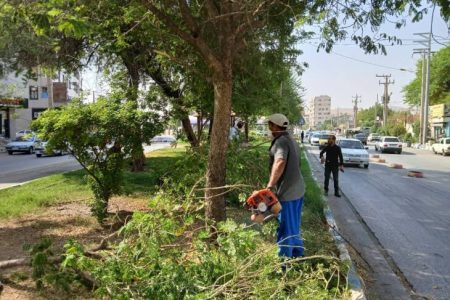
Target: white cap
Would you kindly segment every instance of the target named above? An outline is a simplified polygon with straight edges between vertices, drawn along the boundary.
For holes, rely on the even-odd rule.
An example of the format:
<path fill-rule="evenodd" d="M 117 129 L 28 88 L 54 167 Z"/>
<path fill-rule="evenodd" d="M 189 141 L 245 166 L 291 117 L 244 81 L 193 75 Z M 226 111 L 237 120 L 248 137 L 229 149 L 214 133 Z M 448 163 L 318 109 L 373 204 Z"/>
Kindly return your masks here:
<path fill-rule="evenodd" d="M 277 113 L 278 114 L 274 114 L 268 117 L 268 120 L 273 123 L 281 127 L 288 127 L 289 123 L 289 121 L 285 115 Z"/>

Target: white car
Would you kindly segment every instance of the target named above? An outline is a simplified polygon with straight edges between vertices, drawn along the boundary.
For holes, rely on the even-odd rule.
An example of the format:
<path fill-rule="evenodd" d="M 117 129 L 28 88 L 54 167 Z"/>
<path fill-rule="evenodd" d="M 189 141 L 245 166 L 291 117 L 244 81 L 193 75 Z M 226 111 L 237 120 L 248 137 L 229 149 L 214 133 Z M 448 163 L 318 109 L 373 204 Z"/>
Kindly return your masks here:
<path fill-rule="evenodd" d="M 342 138 L 337 141 L 337 143 L 340 147 L 342 152 L 344 165 L 348 165 L 352 164 L 357 165 L 361 165 L 365 168 L 369 168 L 369 154 L 366 147 L 362 144 L 360 140 L 356 139 Z"/>
<path fill-rule="evenodd" d="M 166 135 L 159 135 L 161 136 L 156 136 L 151 139 L 151 142 L 154 143 L 174 143 L 176 142 L 176 138 L 172 136 Z"/>
<path fill-rule="evenodd" d="M 432 149 L 433 153 L 438 154 L 442 154 L 443 156 L 450 155 L 450 138 L 442 138 L 438 141 L 439 142 L 432 145 Z"/>
<path fill-rule="evenodd" d="M 36 157 L 48 156 L 52 156 L 56 155 L 59 156 L 63 155 L 63 151 L 59 150 L 51 150 L 47 149 L 47 143 L 48 142 L 44 141 L 39 142 L 39 141 L 35 143 L 35 151 Z"/>
<path fill-rule="evenodd" d="M 402 143 L 397 137 L 391 136 L 383 136 L 380 141 L 378 141 L 375 145 L 375 150 L 377 151 L 381 151 L 381 153 L 388 152 L 392 152 L 400 154 L 402 153 Z"/>
<path fill-rule="evenodd" d="M 375 133 L 371 133 L 370 135 L 369 133 L 368 140 L 367 138 L 368 142 L 371 142 L 380 141 L 381 137 L 379 134 Z"/>
<path fill-rule="evenodd" d="M 32 130 L 26 129 L 28 130 L 21 130 L 17 132 L 16 133 L 16 138 L 18 138 L 24 136 L 28 136 L 35 135 L 35 134 Z"/>
<path fill-rule="evenodd" d="M 319 140 L 320 134 L 316 133 L 312 135 L 311 140 L 311 145 L 315 145 L 319 146 Z"/>

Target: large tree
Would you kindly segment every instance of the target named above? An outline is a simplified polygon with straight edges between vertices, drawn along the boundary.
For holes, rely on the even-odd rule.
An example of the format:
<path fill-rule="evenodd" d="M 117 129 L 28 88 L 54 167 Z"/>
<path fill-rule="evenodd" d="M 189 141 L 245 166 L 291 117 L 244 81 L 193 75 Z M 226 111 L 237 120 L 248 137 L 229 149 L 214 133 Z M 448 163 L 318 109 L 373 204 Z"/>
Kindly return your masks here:
<path fill-rule="evenodd" d="M 225 155 L 228 144 L 227 137 L 229 120 L 232 104 L 232 86 L 235 67 L 245 55 L 245 49 L 249 42 L 260 43 L 260 47 L 265 48 L 265 33 L 272 32 L 272 42 L 279 42 L 277 33 L 293 30 L 296 20 L 300 25 L 319 23 L 323 42 L 318 47 L 330 51 L 334 43 L 349 36 L 344 28 L 351 28 L 351 37 L 365 52 L 385 52 L 385 47 L 364 33 L 363 29 L 367 24 L 376 29 L 390 16 L 398 17 L 406 8 L 418 15 L 422 13 L 419 1 L 374 1 L 370 2 L 353 0 L 335 1 L 315 1 L 311 2 L 301 1 L 216 1 L 212 0 L 198 1 L 162 1 L 142 0 L 154 18 L 155 27 L 189 45 L 204 61 L 209 71 L 209 77 L 214 87 L 214 124 L 212 129 L 211 144 L 208 161 L 206 199 L 206 217 L 218 221 L 225 219 L 225 204 L 222 187 L 225 183 Z M 378 37 L 395 41 L 395 38 L 381 33 Z M 403 24 L 400 19 L 398 26 Z"/>
<path fill-rule="evenodd" d="M 445 103 L 450 104 L 450 46 L 448 46 L 435 53 L 432 57 L 430 67 L 430 78 L 429 93 L 430 105 Z M 405 102 L 411 105 L 420 105 L 421 99 L 422 66 L 422 60 L 417 61 L 416 73 L 416 77 L 407 85 L 403 88 L 404 98 Z"/>
<path fill-rule="evenodd" d="M 350 0 L 337 1 L 323 0 L 317 1 L 283 0 L 243 0 L 239 1 L 223 0 L 210 0 L 198 1 L 176 0 L 159 1 L 147 0 L 130 0 L 124 8 L 124 21 L 129 21 L 129 26 L 115 33 L 114 41 L 126 41 L 128 35 L 140 28 L 139 35 L 144 45 L 146 37 L 151 36 L 156 53 L 161 53 L 181 63 L 187 57 L 189 69 L 204 70 L 200 76 L 212 85 L 214 90 L 213 123 L 206 181 L 206 215 L 209 220 L 220 221 L 225 219 L 225 202 L 223 198 L 226 172 L 225 165 L 225 156 L 228 145 L 228 127 L 232 105 L 233 85 L 238 66 L 246 63 L 247 49 L 266 49 L 271 45 L 284 43 L 286 37 L 293 33 L 296 24 L 300 32 L 309 25 L 317 25 L 322 40 L 319 47 L 329 52 L 335 42 L 350 37 L 366 52 L 385 52 L 382 41 L 396 41 L 395 37 L 391 37 L 384 33 L 368 34 L 363 30 L 368 26 L 375 31 L 387 18 L 392 16 L 398 19 L 405 10 L 409 10 L 418 19 L 424 11 L 420 1 L 413 0 L 397 1 L 380 1 Z M 82 18 L 78 18 L 53 10 L 52 15 L 65 18 L 64 22 L 55 25 L 63 31 L 78 33 L 85 23 L 90 23 Z M 48 1 L 49 5 L 55 5 L 62 2 L 69 7 L 79 6 L 79 9 L 86 9 L 86 3 L 80 0 L 69 1 Z M 94 5 L 110 2 L 99 0 Z M 400 28 L 404 23 L 400 20 L 396 20 Z M 32 1 L 31 7 L 38 1 Z"/>

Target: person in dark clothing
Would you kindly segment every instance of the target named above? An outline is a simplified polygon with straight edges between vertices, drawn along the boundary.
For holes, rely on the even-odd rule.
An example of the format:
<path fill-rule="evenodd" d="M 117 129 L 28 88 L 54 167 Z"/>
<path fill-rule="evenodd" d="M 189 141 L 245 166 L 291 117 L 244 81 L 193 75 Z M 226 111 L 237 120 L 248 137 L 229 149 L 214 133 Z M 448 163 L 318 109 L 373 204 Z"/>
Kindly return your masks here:
<path fill-rule="evenodd" d="M 338 181 L 339 173 L 339 168 L 342 172 L 344 171 L 343 166 L 343 157 L 341 149 L 336 143 L 336 138 L 333 134 L 328 140 L 328 144 L 320 153 L 321 163 L 325 163 L 325 178 L 324 185 L 325 195 L 328 195 L 328 188 L 329 184 L 330 174 L 333 173 L 334 186 L 335 192 L 335 197 L 341 197 L 339 190 L 339 185 Z M 326 155 L 324 159 L 324 155 L 323 157 L 324 152 Z"/>
<path fill-rule="evenodd" d="M 303 143 L 304 137 L 304 131 L 301 131 L 301 143 Z"/>

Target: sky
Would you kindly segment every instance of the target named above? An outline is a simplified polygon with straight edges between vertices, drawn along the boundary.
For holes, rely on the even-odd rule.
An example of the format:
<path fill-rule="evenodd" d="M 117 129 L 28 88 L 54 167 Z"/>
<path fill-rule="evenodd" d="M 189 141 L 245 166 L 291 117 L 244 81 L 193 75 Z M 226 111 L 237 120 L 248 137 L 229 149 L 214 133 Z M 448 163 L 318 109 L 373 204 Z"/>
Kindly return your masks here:
<path fill-rule="evenodd" d="M 415 23 L 408 22 L 406 26 L 400 29 L 395 29 L 393 25 L 384 25 L 381 30 L 402 39 L 402 45 L 387 47 L 387 55 L 375 54 L 367 54 L 351 41 L 341 41 L 332 49 L 333 53 L 327 53 L 323 50 L 317 53 L 317 40 L 313 40 L 299 48 L 305 53 L 297 58 L 299 62 L 307 62 L 309 66 L 300 78 L 302 85 L 305 89 L 304 98 L 308 103 L 314 96 L 325 95 L 331 96 L 331 108 L 352 108 L 352 98 L 357 94 L 361 96 L 359 107 L 366 108 L 374 105 L 378 93 L 380 100 L 385 86 L 379 84 L 379 80 L 385 80 L 381 78 L 377 78 L 376 75 L 392 75 L 391 79 L 396 83 L 389 85 L 389 92 L 392 92 L 390 106 L 408 106 L 403 101 L 402 88 L 415 78 L 415 64 L 420 57 L 419 53 L 413 56 L 413 49 L 423 48 L 412 41 L 420 38 L 413 33 L 422 33 L 430 31 L 431 19 L 431 10 L 421 22 Z M 441 17 L 437 7 L 436 9 L 433 22 L 433 33 L 439 42 L 450 45 L 450 33 L 448 27 Z M 432 52 L 445 46 L 432 42 Z M 414 72 L 400 71 L 400 67 Z M 377 64 L 382 66 L 375 66 L 370 64 Z M 398 70 L 390 69 L 390 67 Z"/>

